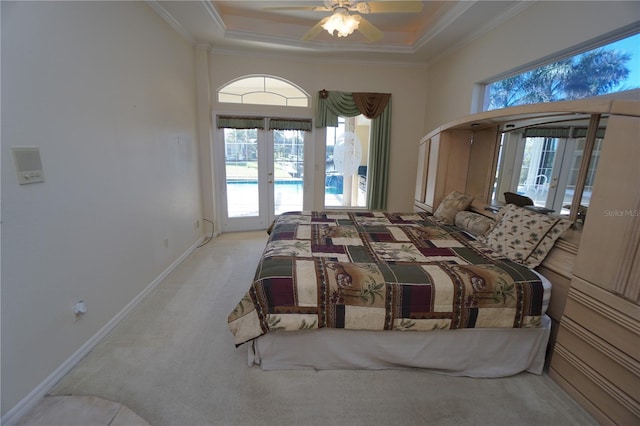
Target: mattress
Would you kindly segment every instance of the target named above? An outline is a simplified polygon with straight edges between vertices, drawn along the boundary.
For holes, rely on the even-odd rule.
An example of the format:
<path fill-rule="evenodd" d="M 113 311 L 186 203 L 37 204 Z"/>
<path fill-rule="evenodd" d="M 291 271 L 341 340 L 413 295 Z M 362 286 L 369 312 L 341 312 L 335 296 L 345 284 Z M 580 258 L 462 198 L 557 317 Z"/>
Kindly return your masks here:
<path fill-rule="evenodd" d="M 264 370 L 310 369 L 319 370 L 362 369 L 372 370 L 391 369 L 418 369 L 447 375 L 486 378 L 506 377 L 523 372 L 542 374 L 545 362 L 546 351 L 551 329 L 551 319 L 543 314 L 541 328 L 498 328 L 441 330 L 421 332 L 417 331 L 401 333 L 386 331 L 350 330 L 325 328 L 316 330 L 286 331 L 273 332 L 255 339 L 248 348 L 248 365 L 258 365 Z M 550 281 L 535 271 L 544 285 L 543 312 L 548 308 L 552 287 Z"/>
<path fill-rule="evenodd" d="M 517 329 L 467 329 L 398 333 L 383 331 L 325 329 L 309 331 L 268 333 L 255 340 L 248 350 L 248 365 L 258 365 L 264 370 L 281 370 L 302 369 L 325 370 L 358 369 L 374 370 L 391 369 L 418 369 L 446 375 L 482 378 L 494 378 L 511 376 L 523 372 L 542 374 L 544 366 L 546 350 L 551 328 L 551 319 L 545 314 L 541 328 Z"/>

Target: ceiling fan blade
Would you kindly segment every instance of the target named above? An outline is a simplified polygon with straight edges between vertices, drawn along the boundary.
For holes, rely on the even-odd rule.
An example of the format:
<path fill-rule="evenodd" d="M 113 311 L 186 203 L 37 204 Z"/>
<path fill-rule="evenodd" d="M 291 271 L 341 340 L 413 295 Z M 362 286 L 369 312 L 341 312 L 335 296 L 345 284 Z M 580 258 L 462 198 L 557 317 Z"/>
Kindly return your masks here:
<path fill-rule="evenodd" d="M 381 40 L 384 36 L 384 34 L 381 30 L 376 27 L 363 17 L 361 17 L 358 28 L 357 30 L 361 32 L 365 37 L 371 41 L 377 41 Z"/>
<path fill-rule="evenodd" d="M 264 7 L 263 10 L 271 10 L 292 11 L 303 11 L 326 12 L 331 12 L 332 9 L 322 6 L 280 6 L 276 7 Z"/>
<path fill-rule="evenodd" d="M 389 0 L 385 1 L 371 1 L 366 3 L 369 7 L 369 13 L 409 13 L 420 12 L 423 8 L 423 2 L 416 0 Z"/>
<path fill-rule="evenodd" d="M 314 25 L 302 38 L 304 41 L 311 40 L 318 36 L 323 30 L 322 24 L 324 24 L 329 18 L 330 17 L 325 17 Z"/>

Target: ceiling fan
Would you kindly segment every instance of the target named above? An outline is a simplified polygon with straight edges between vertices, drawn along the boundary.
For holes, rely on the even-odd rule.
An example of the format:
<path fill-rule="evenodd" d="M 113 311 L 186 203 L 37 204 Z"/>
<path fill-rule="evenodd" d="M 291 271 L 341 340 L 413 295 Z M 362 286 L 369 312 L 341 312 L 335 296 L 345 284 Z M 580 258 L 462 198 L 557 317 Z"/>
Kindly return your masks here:
<path fill-rule="evenodd" d="M 337 37 L 345 37 L 357 30 L 371 41 L 380 41 L 384 36 L 383 32 L 359 14 L 397 13 L 409 13 L 420 12 L 423 7 L 422 1 L 412 0 L 361 1 L 357 0 L 324 0 L 325 6 L 286 6 L 265 8 L 272 10 L 298 10 L 320 12 L 332 12 L 332 14 L 320 20 L 301 39 L 310 40 L 318 36 L 323 29 L 333 35 L 337 32 Z M 349 14 L 354 11 L 358 14 Z"/>

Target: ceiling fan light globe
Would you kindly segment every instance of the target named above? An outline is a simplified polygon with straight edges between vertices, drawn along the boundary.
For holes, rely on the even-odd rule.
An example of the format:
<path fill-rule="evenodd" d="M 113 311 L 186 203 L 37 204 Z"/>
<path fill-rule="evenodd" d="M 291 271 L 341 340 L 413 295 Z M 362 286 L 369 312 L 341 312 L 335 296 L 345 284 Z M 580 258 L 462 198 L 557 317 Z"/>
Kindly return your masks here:
<path fill-rule="evenodd" d="M 323 22 L 322 26 L 329 34 L 334 35 L 334 32 L 337 32 L 338 37 L 345 37 L 353 33 L 359 26 L 360 16 L 352 16 L 347 13 L 343 13 L 335 12 L 324 24 Z"/>

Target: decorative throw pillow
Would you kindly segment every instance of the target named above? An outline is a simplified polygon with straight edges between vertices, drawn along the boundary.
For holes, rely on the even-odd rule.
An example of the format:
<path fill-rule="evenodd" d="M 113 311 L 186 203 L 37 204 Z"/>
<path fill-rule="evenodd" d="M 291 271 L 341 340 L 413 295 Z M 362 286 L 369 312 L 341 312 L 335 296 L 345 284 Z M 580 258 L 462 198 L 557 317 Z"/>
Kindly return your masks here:
<path fill-rule="evenodd" d="M 433 215 L 436 218 L 449 225 L 453 225 L 455 220 L 455 215 L 460 211 L 468 209 L 468 208 L 473 200 L 472 196 L 455 191 L 454 191 L 443 199 Z"/>
<path fill-rule="evenodd" d="M 459 211 L 455 217 L 455 225 L 467 232 L 475 236 L 482 236 L 490 229 L 494 222 L 493 220 L 480 214 L 469 211 Z"/>
<path fill-rule="evenodd" d="M 541 214 L 510 204 L 503 208 L 493 227 L 481 240 L 490 248 L 499 252 L 511 260 L 531 268 L 538 266 L 544 259 L 553 246 L 555 242 L 571 225 L 569 221 L 559 218 Z"/>

